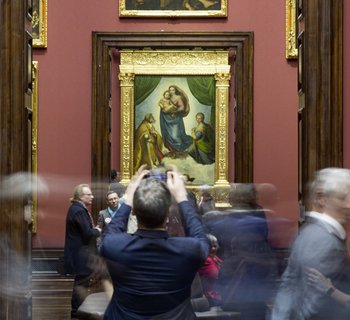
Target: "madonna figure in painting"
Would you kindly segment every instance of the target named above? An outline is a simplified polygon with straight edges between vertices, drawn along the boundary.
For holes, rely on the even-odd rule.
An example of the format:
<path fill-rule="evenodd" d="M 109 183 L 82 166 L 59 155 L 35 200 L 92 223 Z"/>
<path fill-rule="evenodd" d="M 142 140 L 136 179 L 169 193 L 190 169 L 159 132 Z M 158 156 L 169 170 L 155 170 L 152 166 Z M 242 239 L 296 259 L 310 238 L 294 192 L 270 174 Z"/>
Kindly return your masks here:
<path fill-rule="evenodd" d="M 186 134 L 183 118 L 187 116 L 190 110 L 190 107 L 186 93 L 176 85 L 172 85 L 164 92 L 163 97 L 159 102 L 160 112 L 160 126 L 164 145 L 169 151 L 171 155 L 175 155 L 184 151 L 191 145 L 193 140 L 192 137 Z"/>

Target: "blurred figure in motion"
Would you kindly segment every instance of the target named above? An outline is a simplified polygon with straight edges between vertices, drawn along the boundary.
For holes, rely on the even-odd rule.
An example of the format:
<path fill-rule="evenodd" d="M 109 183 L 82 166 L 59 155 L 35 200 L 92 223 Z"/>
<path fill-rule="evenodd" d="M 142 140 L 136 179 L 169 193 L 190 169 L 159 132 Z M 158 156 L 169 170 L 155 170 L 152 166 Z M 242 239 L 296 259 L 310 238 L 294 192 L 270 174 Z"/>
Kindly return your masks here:
<path fill-rule="evenodd" d="M 258 204 L 257 191 L 254 183 L 237 183 L 231 185 L 231 190 L 229 194 L 229 201 L 232 209 L 244 212 L 250 215 L 258 216 L 262 218 L 266 219 L 265 210 Z"/>
<path fill-rule="evenodd" d="M 108 189 L 109 191 L 113 191 L 117 193 L 118 197 L 121 201 L 119 202 L 122 202 L 123 201 L 122 196 L 123 198 L 126 189 L 125 185 L 120 182 L 120 178 L 121 178 L 120 174 L 121 173 L 112 168 L 111 173 L 111 178 L 110 183 Z"/>
<path fill-rule="evenodd" d="M 263 210 L 257 203 L 254 185 L 248 184 L 234 184 L 229 195 L 232 208 L 224 211 L 215 211 L 209 212 L 202 217 L 208 232 L 215 235 L 220 246 L 218 254 L 223 261 L 220 270 L 218 282 L 218 286 L 222 299 L 221 306 L 224 311 L 240 311 L 242 320 L 263 320 L 267 311 L 267 305 L 271 302 L 277 271 L 277 261 L 268 240 L 268 227 Z"/>
<path fill-rule="evenodd" d="M 332 283 L 331 279 L 327 278 L 321 273 L 317 270 L 312 268 L 306 269 L 307 279 L 309 284 L 318 290 L 326 296 L 330 297 L 341 305 L 339 307 L 343 306 L 347 308 L 348 312 L 350 312 L 350 295 L 343 292 L 337 289 Z"/>
<path fill-rule="evenodd" d="M 221 305 L 221 294 L 217 290 L 217 283 L 219 275 L 219 272 L 222 261 L 218 255 L 217 257 L 217 252 L 219 248 L 218 242 L 216 237 L 211 234 L 207 234 L 207 236 L 210 241 L 211 245 L 208 258 L 206 260 L 199 270 L 199 273 L 203 287 L 204 292 L 208 300 L 210 307 L 215 307 Z"/>
<path fill-rule="evenodd" d="M 93 199 L 93 195 L 88 184 L 80 184 L 74 188 L 73 197 L 70 199 L 71 205 L 68 210 L 66 221 L 66 228 L 64 254 L 64 265 L 66 274 L 71 274 L 75 276 L 71 302 L 71 317 L 74 318 L 79 306 L 81 305 L 88 293 L 88 289 L 91 283 L 93 273 L 90 258 L 97 254 L 97 247 L 96 240 L 101 234 L 101 228 L 94 226 L 93 218 L 88 210 L 87 206 L 91 205 Z"/>
<path fill-rule="evenodd" d="M 200 219 L 195 209 L 187 199 L 187 192 L 183 181 L 176 171 L 167 171 L 167 182 L 153 177 L 143 179 L 150 171 L 144 170 L 145 166 L 141 166 L 137 174 L 133 177 L 128 186 L 126 192 L 127 197 L 118 214 L 113 218 L 106 231 L 101 248 L 101 254 L 105 257 L 114 287 L 113 297 L 105 313 L 104 319 L 153 319 L 194 320 L 195 316 L 190 302 L 191 286 L 196 273 L 207 257 L 209 250 L 209 242 L 206 236 Z M 172 194 L 179 206 L 187 237 L 169 237 L 165 227 L 171 201 Z M 138 230 L 133 234 L 127 234 L 127 222 L 132 207 L 132 212 L 137 218 Z"/>
<path fill-rule="evenodd" d="M 172 199 L 172 203 L 169 209 L 169 211 L 166 226 L 167 231 L 170 237 L 171 236 L 186 236 L 185 232 L 180 210 L 180 208 L 173 196 Z M 194 192 L 188 189 L 187 190 L 187 201 L 188 199 L 190 205 L 192 205 L 195 210 L 198 211 L 197 201 L 196 196 Z"/>
<path fill-rule="evenodd" d="M 332 299 L 311 285 L 307 278 L 306 269 L 311 268 L 317 269 L 333 282 L 334 286 L 346 293 L 350 293 L 350 273 L 349 262 L 345 243 L 346 237 L 345 227 L 349 224 L 350 214 L 350 170 L 338 168 L 326 168 L 317 172 L 315 178 L 310 187 L 310 199 L 313 211 L 305 213 L 306 217 L 299 234 L 292 247 L 287 267 L 282 277 L 282 281 L 275 300 L 272 315 L 272 320 L 289 319 L 321 319 L 328 320 L 332 319 L 341 320 L 349 319 L 349 310 L 343 308 Z"/>
<path fill-rule="evenodd" d="M 110 178 L 110 183 L 119 182 L 120 182 L 120 172 L 119 172 L 115 169 L 111 169 Z"/>
<path fill-rule="evenodd" d="M 209 187 L 207 186 L 203 186 L 201 189 L 200 193 L 200 197 L 198 205 L 199 211 L 200 214 L 203 215 L 207 212 L 212 211 L 216 209 L 215 204 L 215 202 L 209 190 Z"/>

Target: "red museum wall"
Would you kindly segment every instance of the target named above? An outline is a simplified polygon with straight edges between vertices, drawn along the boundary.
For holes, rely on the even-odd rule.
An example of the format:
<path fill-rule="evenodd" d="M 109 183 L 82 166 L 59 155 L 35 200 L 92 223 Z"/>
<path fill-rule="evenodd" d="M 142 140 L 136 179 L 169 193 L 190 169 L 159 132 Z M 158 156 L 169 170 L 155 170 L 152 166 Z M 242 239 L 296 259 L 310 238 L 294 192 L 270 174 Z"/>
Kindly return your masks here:
<path fill-rule="evenodd" d="M 297 86 L 297 65 L 295 60 L 285 60 L 285 1 L 267 1 L 245 0 L 228 1 L 228 18 L 184 19 L 162 19 L 118 18 L 118 0 L 78 0 L 72 1 L 63 0 L 59 1 L 48 1 L 48 47 L 44 49 L 35 49 L 33 58 L 39 62 L 39 115 L 38 138 L 38 171 L 47 183 L 47 191 L 39 195 L 38 231 L 33 240 L 33 248 L 62 247 L 64 243 L 65 219 L 70 197 L 74 186 L 79 183 L 90 182 L 91 178 L 91 91 L 92 31 L 138 32 L 157 31 L 250 31 L 254 31 L 254 151 L 254 183 L 269 183 L 277 187 L 273 198 L 262 199 L 262 204 L 272 210 L 273 214 L 289 221 L 291 223 L 271 224 L 271 232 L 274 245 L 281 247 L 288 246 L 296 231 L 299 212 L 297 197 L 298 183 L 297 140 L 297 113 L 298 105 Z M 344 92 L 345 122 L 344 160 L 346 167 L 350 165 L 348 131 L 350 127 L 347 106 L 350 102 L 350 93 Z M 119 167 L 119 128 L 114 125 L 112 133 L 113 152 L 112 157 L 113 166 Z M 344 44 L 344 88 L 350 80 L 345 71 L 350 68 L 349 63 L 350 52 L 349 44 Z M 350 30 L 346 16 L 350 14 L 350 4 L 344 3 L 344 33 Z M 117 101 L 112 101 L 113 106 L 117 106 Z"/>

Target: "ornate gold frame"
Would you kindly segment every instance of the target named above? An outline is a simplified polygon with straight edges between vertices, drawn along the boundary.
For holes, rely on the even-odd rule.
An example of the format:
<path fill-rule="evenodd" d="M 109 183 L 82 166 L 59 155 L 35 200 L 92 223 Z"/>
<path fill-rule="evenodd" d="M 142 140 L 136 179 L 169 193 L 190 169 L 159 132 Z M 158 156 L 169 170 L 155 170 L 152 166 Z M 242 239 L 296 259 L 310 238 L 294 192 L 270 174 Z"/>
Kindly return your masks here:
<path fill-rule="evenodd" d="M 296 14 L 297 10 L 296 5 L 296 0 L 286 0 L 286 58 L 289 59 L 293 59 L 297 58 L 298 54 L 297 41 L 296 18 Z"/>
<path fill-rule="evenodd" d="M 221 0 L 221 6 L 220 10 L 160 10 L 130 10 L 126 9 L 126 0 L 119 0 L 119 17 L 132 17 L 136 18 L 141 17 L 169 18 L 192 17 L 205 17 L 212 18 L 223 17 L 227 17 L 227 6 L 228 0 Z"/>
<path fill-rule="evenodd" d="M 122 50 L 120 54 L 120 72 L 119 76 L 121 93 L 121 144 L 120 148 L 121 156 L 121 167 L 122 183 L 128 184 L 133 174 L 134 126 L 134 81 L 135 75 L 213 75 L 216 81 L 216 100 L 215 104 L 216 114 L 215 130 L 216 134 L 215 167 L 215 182 L 214 187 L 224 188 L 225 186 L 229 186 L 228 177 L 228 111 L 230 71 L 230 66 L 228 62 L 229 51 L 223 51 L 164 50 Z"/>
<path fill-rule="evenodd" d="M 37 189 L 37 179 L 36 179 L 38 171 L 37 165 L 38 165 L 37 145 L 38 141 L 38 62 L 33 60 L 32 65 L 32 153 L 31 157 L 32 163 L 32 174 L 35 178 L 33 179 L 32 208 L 32 232 L 35 233 L 37 232 L 37 210 L 38 206 Z"/>
<path fill-rule="evenodd" d="M 33 0 L 33 8 L 32 23 L 33 29 L 32 33 L 33 39 L 33 47 L 36 48 L 47 48 L 47 0 Z"/>

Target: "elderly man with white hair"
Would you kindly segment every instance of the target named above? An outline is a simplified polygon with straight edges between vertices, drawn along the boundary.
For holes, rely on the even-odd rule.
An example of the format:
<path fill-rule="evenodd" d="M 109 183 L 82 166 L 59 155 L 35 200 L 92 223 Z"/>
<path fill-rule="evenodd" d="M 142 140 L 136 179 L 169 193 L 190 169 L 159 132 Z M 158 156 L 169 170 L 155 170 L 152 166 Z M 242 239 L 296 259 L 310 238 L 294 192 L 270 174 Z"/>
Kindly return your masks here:
<path fill-rule="evenodd" d="M 299 234 L 291 249 L 287 267 L 282 277 L 282 281 L 275 300 L 272 315 L 272 320 L 291 319 L 295 320 L 304 319 L 333 319 L 342 320 L 349 319 L 349 311 L 330 297 L 331 292 L 325 293 L 319 290 L 307 280 L 309 267 L 317 269 L 333 282 L 334 286 L 346 293 L 350 293 L 350 270 L 346 244 L 346 228 L 350 221 L 350 170 L 339 168 L 326 168 L 317 172 L 314 180 L 310 186 L 310 199 L 312 203 L 312 211 L 306 214 L 306 221 L 302 226 Z"/>

